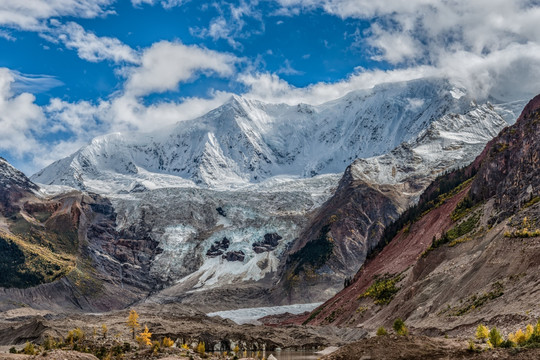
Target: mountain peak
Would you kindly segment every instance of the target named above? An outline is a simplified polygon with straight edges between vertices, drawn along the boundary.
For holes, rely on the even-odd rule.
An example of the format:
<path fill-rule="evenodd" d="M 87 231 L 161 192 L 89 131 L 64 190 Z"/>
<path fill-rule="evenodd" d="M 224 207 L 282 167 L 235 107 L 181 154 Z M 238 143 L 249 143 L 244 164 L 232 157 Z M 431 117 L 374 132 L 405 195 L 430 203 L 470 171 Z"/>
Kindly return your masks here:
<path fill-rule="evenodd" d="M 17 186 L 21 190 L 33 191 L 39 189 L 39 187 L 33 183 L 27 178 L 25 174 L 18 170 L 14 167 L 6 160 L 0 156 L 0 186 L 5 189 L 13 186 Z"/>
<path fill-rule="evenodd" d="M 529 101 L 523 110 L 517 121 L 517 122 L 521 121 L 524 118 L 528 116 L 532 113 L 540 109 L 540 94 L 539 94 Z"/>

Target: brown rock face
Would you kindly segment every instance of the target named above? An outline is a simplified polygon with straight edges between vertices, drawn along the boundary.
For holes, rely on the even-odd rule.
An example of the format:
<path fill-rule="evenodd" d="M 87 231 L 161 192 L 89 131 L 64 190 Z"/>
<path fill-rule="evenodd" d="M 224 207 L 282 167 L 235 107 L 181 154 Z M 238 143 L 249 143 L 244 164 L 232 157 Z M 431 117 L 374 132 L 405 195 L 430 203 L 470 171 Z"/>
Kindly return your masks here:
<path fill-rule="evenodd" d="M 280 286 L 276 292 L 287 294 L 286 302 L 312 302 L 324 300 L 341 289 L 346 278 L 353 276 L 371 251 L 379 242 L 384 227 L 398 217 L 402 209 L 403 199 L 396 186 L 381 186 L 369 184 L 353 177 L 350 166 L 342 178 L 334 196 L 319 209 L 291 249 L 288 261 L 282 271 Z"/>
<path fill-rule="evenodd" d="M 33 183 L 21 172 L 14 168 L 4 159 L 0 157 L 0 209 L 1 213 L 8 216 L 18 211 L 20 208 L 19 200 L 26 196 L 33 196 L 33 191 L 38 190 L 38 186 Z"/>
<path fill-rule="evenodd" d="M 471 197 L 476 201 L 483 201 L 491 197 L 495 198 L 497 207 L 502 211 L 497 217 L 499 221 L 514 213 L 523 205 L 539 194 L 540 188 L 540 135 L 540 96 L 537 96 L 526 106 L 515 125 L 503 129 L 497 138 L 491 141 L 479 157 L 481 163 L 480 168 L 471 189 Z"/>
<path fill-rule="evenodd" d="M 121 231 L 117 231 L 116 214 L 110 201 L 98 195 L 74 191 L 47 198 L 38 192 L 40 188 L 0 157 L 0 246 L 5 250 L 1 252 L 0 301 L 0 310 L 23 304 L 43 309 L 86 310 L 91 311 L 121 308 L 148 293 L 154 285 L 149 276 L 150 259 L 157 253 L 157 244 L 148 235 L 151 226 L 145 222 L 144 216 L 141 222 Z"/>

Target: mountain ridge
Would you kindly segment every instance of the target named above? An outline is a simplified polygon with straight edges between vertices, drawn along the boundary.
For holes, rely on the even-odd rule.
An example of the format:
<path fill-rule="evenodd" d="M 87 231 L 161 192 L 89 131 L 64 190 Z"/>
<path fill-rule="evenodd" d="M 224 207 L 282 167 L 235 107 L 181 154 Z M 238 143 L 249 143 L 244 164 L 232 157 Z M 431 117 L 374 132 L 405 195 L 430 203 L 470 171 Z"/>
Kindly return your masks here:
<path fill-rule="evenodd" d="M 367 158 L 385 154 L 402 144 L 413 140 L 434 121 L 449 113 L 464 114 L 475 110 L 497 116 L 493 109 L 481 108 L 461 90 L 454 87 L 447 81 L 438 79 L 425 79 L 415 81 L 381 85 L 373 89 L 351 92 L 342 98 L 317 106 L 302 104 L 295 106 L 280 104 L 269 104 L 234 96 L 225 104 L 194 120 L 182 122 L 165 130 L 143 136 L 117 133 L 99 137 L 69 157 L 54 163 L 31 177 L 36 183 L 64 185 L 101 192 L 117 192 L 140 184 L 149 188 L 165 187 L 200 186 L 214 188 L 234 188 L 260 182 L 275 176 L 311 177 L 319 174 L 340 173 L 356 158 Z M 111 181 L 118 184 L 109 190 Z M 152 178 L 160 178 L 152 184 Z"/>

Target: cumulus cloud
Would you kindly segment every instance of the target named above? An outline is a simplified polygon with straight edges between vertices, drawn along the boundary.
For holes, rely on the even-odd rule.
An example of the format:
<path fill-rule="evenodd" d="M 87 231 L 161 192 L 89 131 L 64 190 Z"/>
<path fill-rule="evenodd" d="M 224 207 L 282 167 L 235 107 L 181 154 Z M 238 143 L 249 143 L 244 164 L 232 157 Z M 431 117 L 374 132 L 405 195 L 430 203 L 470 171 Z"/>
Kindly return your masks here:
<path fill-rule="evenodd" d="M 416 79 L 428 76 L 437 76 L 440 74 L 435 68 L 427 66 L 419 66 L 419 67 L 396 70 L 364 70 L 360 69 L 349 77 L 340 81 L 332 83 L 321 82 L 303 87 L 295 87 L 279 77 L 277 74 L 267 73 L 244 73 L 239 75 L 238 80 L 246 86 L 248 90 L 244 95 L 249 98 L 275 103 L 284 103 L 292 105 L 300 103 L 306 103 L 316 105 L 341 97 L 352 91 L 360 89 L 368 89 L 382 83 L 405 81 Z"/>
<path fill-rule="evenodd" d="M 252 88 L 252 95 L 263 98 L 285 99 L 283 87 L 289 87 L 296 98 L 304 97 L 319 103 L 326 96 L 343 95 L 343 90 L 371 84 L 373 79 L 388 81 L 428 76 L 446 76 L 458 85 L 466 87 L 478 97 L 494 96 L 504 101 L 526 98 L 538 93 L 540 86 L 538 49 L 540 41 L 540 5 L 537 1 L 523 0 L 508 1 L 504 0 L 456 0 L 452 1 L 422 0 L 403 1 L 399 0 L 374 1 L 368 0 L 274 0 L 280 6 L 279 13 L 294 16 L 302 12 L 320 9 L 338 17 L 368 20 L 371 25 L 362 33 L 355 33 L 355 41 L 361 38 L 362 43 L 370 47 L 366 51 L 375 60 L 390 63 L 395 69 L 386 71 L 373 70 L 356 72 L 347 79 L 333 84 L 315 84 L 302 89 L 285 86 L 269 74 L 255 74 L 243 77 L 243 81 Z M 266 95 L 261 93 L 267 88 Z"/>
<path fill-rule="evenodd" d="M 34 103 L 35 99 L 34 95 L 27 93 L 22 93 L 18 95 L 14 95 L 11 87 L 15 80 L 13 75 L 7 68 L 0 68 L 0 127 L 2 130 L 0 133 L 0 149 L 7 151 L 19 157 L 30 151 L 34 151 L 39 146 L 35 138 L 34 129 L 39 129 L 45 120 L 41 108 Z"/>
<path fill-rule="evenodd" d="M 22 91 L 29 88 L 36 92 L 49 86 L 58 85 L 58 80 L 51 77 L 23 75 L 5 68 L 0 69 L 0 127 L 6 129 L 0 135 L 0 149 L 7 151 L 19 158 L 29 159 L 24 170 L 30 173 L 39 169 L 62 157 L 69 155 L 96 136 L 106 133 L 118 131 L 136 131 L 147 132 L 200 116 L 224 103 L 233 94 L 225 92 L 211 90 L 203 97 L 180 97 L 175 101 L 159 101 L 148 105 L 144 103 L 143 97 L 152 93 L 176 90 L 181 83 L 194 80 L 202 74 L 210 74 L 223 77 L 233 77 L 236 73 L 236 63 L 240 60 L 232 55 L 196 46 L 189 46 L 176 42 L 161 41 L 142 51 L 136 63 L 132 65 L 124 65 L 119 71 L 125 78 L 124 87 L 106 99 L 91 101 L 68 102 L 54 97 L 47 106 L 39 107 L 34 102 L 35 96 Z M 57 134 L 55 143 L 49 140 L 51 134 Z M 102 57 L 114 59 L 113 55 L 98 54 Z"/>
<path fill-rule="evenodd" d="M 162 41 L 154 44 L 143 53 L 140 66 L 123 69 L 123 73 L 128 77 L 125 86 L 125 94 L 132 96 L 143 96 L 152 93 L 177 90 L 179 83 L 191 80 L 196 74 L 205 73 L 214 73 L 223 77 L 232 75 L 235 70 L 234 64 L 239 60 L 232 55 L 211 50 L 194 45 L 190 46 L 177 42 Z"/>
<path fill-rule="evenodd" d="M 108 37 L 97 37 L 94 33 L 86 31 L 83 27 L 73 21 L 66 24 L 62 24 L 57 21 L 51 21 L 52 28 L 46 31 L 43 36 L 52 41 L 60 41 L 69 49 L 75 49 L 80 58 L 91 62 L 97 62 L 107 60 L 117 63 L 136 63 L 140 60 L 136 51 L 116 38 Z"/>
<path fill-rule="evenodd" d="M 428 0 L 411 0 L 407 1 L 395 0 L 378 1 L 362 0 L 276 0 L 283 8 L 292 11 L 300 8 L 305 10 L 320 8 L 331 14 L 344 18 L 357 18 L 372 21 L 372 27 L 366 35 L 370 44 L 381 52 L 376 57 L 395 63 L 407 60 L 423 60 L 435 63 L 448 52 L 467 51 L 476 54 L 485 54 L 503 49 L 513 43 L 539 42 L 540 38 L 540 29 L 536 25 L 540 19 L 540 9 L 538 3 L 527 0 L 508 1 L 504 0 L 479 0 L 475 1 L 461 0 L 448 1 Z"/>
<path fill-rule="evenodd" d="M 70 134 L 66 139 L 52 143 L 44 141 L 40 142 L 34 140 L 33 145 L 26 150 L 31 156 L 31 161 L 25 170 L 29 174 L 33 173 L 59 159 L 68 156 L 89 142 L 92 138 L 106 133 L 131 131 L 144 132 L 151 132 L 187 120 L 196 118 L 219 106 L 229 99 L 232 94 L 224 92 L 213 92 L 206 98 L 191 97 L 179 99 L 173 102 L 162 102 L 146 106 L 133 97 L 121 96 L 106 100 L 101 100 L 96 103 L 81 101 L 73 103 L 54 98 L 49 105 L 43 108 L 43 112 L 47 120 L 47 132 L 52 133 L 59 133 Z M 34 151 L 38 145 L 41 151 Z"/>
<path fill-rule="evenodd" d="M 0 3 L 0 26 L 8 26 L 26 30 L 38 30 L 44 28 L 43 20 L 55 17 L 70 16 L 82 18 L 92 18 L 106 14 L 110 12 L 107 7 L 116 0 L 33 0 L 29 1 L 15 0 L 2 0 Z"/>

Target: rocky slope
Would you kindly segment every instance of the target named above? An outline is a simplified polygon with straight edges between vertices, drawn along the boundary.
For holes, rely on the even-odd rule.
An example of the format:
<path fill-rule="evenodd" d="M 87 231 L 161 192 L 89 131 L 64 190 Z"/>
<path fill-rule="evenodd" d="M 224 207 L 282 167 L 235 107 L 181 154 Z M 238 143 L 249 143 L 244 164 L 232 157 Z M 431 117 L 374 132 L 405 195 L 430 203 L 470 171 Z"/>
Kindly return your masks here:
<path fill-rule="evenodd" d="M 333 345 L 342 345 L 347 342 L 357 340 L 366 334 L 360 329 L 338 329 L 331 327 L 310 328 L 306 327 L 269 327 L 249 325 L 238 325 L 229 320 L 209 317 L 192 307 L 175 304 L 159 305 L 154 304 L 132 307 L 139 315 L 140 326 L 148 326 L 153 335 L 152 339 L 158 340 L 168 337 L 178 342 L 178 347 L 183 344 L 205 343 L 206 351 L 215 351 L 219 354 L 224 351 L 231 351 L 238 345 L 240 349 L 272 351 L 276 348 L 315 348 Z M 61 339 L 71 330 L 79 328 L 85 333 L 88 340 L 96 340 L 110 348 L 112 344 L 128 342 L 134 350 L 139 350 L 136 341 L 132 338 L 130 329 L 126 325 L 130 310 L 115 311 L 97 314 L 80 314 L 60 312 L 38 312 L 27 309 L 17 309 L 0 313 L 0 345 L 23 345 L 27 341 L 41 343 L 49 336 L 55 339 Z M 100 335 L 92 336 L 94 330 L 99 334 L 104 323 L 109 330 L 109 341 L 100 341 Z"/>
<path fill-rule="evenodd" d="M 537 306 L 540 245 L 540 144 L 540 96 L 532 100 L 524 109 L 516 124 L 501 131 L 469 167 L 438 178 L 423 194 L 417 206 L 404 213 L 397 222 L 386 228 L 384 236 L 392 240 L 377 255 L 365 263 L 348 287 L 310 314 L 296 319 L 297 322 L 363 327 L 372 331 L 380 326 L 388 326 L 399 316 L 415 331 L 430 335 L 451 334 L 472 334 L 475 326 L 480 322 L 511 332 L 528 322 L 533 324 L 540 315 Z"/>
<path fill-rule="evenodd" d="M 119 252 L 141 255 L 145 250 L 144 239 L 139 240 L 130 234 L 129 240 L 121 240 L 129 235 L 116 232 L 115 215 L 109 202 L 97 195 L 73 191 L 54 196 L 47 195 L 36 185 L 4 160 L 0 159 L 0 299 L 0 310 L 23 306 L 31 306 L 37 308 L 83 310 L 104 310 L 117 307 L 122 307 L 139 298 L 144 290 L 148 291 L 149 285 L 145 283 L 145 268 L 140 266 L 144 261 L 130 259 L 131 267 L 124 267 L 123 276 L 117 276 Z M 152 252 L 156 248 L 150 245 Z"/>

